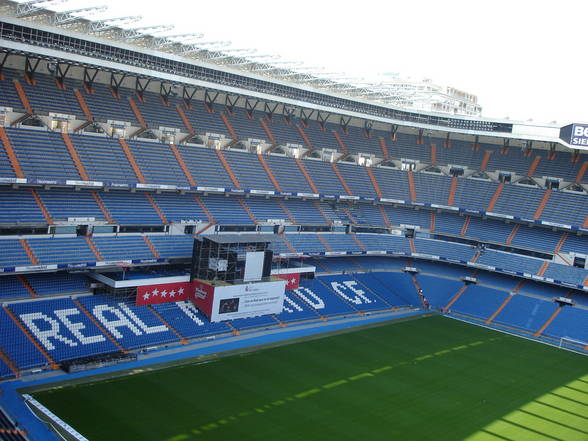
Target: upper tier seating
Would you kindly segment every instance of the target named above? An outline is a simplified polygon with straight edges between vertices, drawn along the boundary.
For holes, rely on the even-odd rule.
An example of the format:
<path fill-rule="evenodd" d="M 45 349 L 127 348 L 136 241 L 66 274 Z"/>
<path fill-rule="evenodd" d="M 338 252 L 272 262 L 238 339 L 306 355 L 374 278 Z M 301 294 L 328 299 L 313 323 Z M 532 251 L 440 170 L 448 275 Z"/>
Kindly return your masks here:
<path fill-rule="evenodd" d="M 157 129 L 160 127 L 171 128 L 187 131 L 176 108 L 176 104 L 180 101 L 172 97 L 168 97 L 168 105 L 164 104 L 162 97 L 155 93 L 148 91 L 144 91 L 140 100 L 137 96 L 133 98 L 144 120 L 149 127 Z"/>
<path fill-rule="evenodd" d="M 144 141 L 128 140 L 127 143 L 147 184 L 148 183 L 176 185 L 189 185 L 185 175 L 171 149 L 166 145 L 157 143 Z"/>
<path fill-rule="evenodd" d="M 76 116 L 79 119 L 84 119 L 84 115 L 73 92 L 73 88 L 81 85 L 76 81 L 68 78 L 64 79 L 65 91 L 57 87 L 56 79 L 44 74 L 38 74 L 34 76 L 35 85 L 30 85 L 23 78 L 20 82 L 34 111 L 39 114 L 46 114 L 50 112 Z"/>
<path fill-rule="evenodd" d="M 61 134 L 44 130 L 19 129 L 9 128 L 4 128 L 7 134 L 24 173 L 28 177 L 70 179 L 79 180 L 80 176 L 66 148 L 63 140 Z"/>
<path fill-rule="evenodd" d="M 259 121 L 259 119 L 263 117 L 263 113 L 254 110 L 250 119 L 249 115 L 244 109 L 233 107 L 233 115 L 228 112 L 224 112 L 237 134 L 239 139 L 243 140 L 252 139 L 265 140 L 268 144 L 270 141 L 267 135 Z M 215 106 L 217 111 L 220 111 L 219 107 Z"/>
<path fill-rule="evenodd" d="M 226 159 L 242 188 L 246 188 L 253 189 L 273 191 L 275 188 L 262 166 L 256 155 L 249 153 L 228 150 L 223 152 Z"/>

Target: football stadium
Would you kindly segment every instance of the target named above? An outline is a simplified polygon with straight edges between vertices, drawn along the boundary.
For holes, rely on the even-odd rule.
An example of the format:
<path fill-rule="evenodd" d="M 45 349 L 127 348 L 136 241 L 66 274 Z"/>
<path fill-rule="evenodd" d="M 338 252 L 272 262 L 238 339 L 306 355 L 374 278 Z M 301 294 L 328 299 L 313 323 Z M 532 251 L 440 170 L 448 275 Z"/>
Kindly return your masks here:
<path fill-rule="evenodd" d="M 422 84 L 361 85 L 307 71 L 194 35 L 174 35 L 169 26 L 140 26 L 133 17 L 89 19 L 100 7 L 52 10 L 48 0 L 0 2 L 0 441 L 367 440 L 588 441 L 588 123 L 544 124 L 485 118 L 475 95 L 458 89 Z"/>

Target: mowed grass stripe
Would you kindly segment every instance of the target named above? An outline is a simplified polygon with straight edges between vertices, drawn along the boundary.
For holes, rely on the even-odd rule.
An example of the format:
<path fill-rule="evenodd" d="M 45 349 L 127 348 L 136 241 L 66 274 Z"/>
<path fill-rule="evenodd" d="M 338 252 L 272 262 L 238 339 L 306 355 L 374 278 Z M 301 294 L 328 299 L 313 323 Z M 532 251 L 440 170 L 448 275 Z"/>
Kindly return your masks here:
<path fill-rule="evenodd" d="M 208 363 L 189 365 L 34 394 L 39 400 L 92 441 L 119 439 L 149 441 L 196 440 L 355 441 L 361 439 L 372 441 L 399 439 L 431 440 L 498 439 L 505 433 L 511 433 L 537 440 L 554 438 L 501 419 L 540 397 L 545 408 L 553 408 L 555 413 L 569 410 L 574 416 L 567 425 L 570 435 L 584 428 L 577 422 L 582 414 L 581 403 L 547 393 L 561 389 L 588 374 L 587 358 L 442 317 L 437 316 L 372 328 L 220 359 Z M 498 431 L 497 427 L 509 428 L 507 432 Z M 509 435 L 510 440 L 524 439 Z"/>

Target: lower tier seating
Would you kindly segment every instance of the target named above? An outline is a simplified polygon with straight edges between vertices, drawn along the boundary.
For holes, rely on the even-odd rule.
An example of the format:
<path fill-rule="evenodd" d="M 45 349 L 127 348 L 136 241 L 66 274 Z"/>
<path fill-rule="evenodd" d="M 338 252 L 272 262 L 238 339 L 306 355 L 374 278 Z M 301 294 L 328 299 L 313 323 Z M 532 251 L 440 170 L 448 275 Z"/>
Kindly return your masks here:
<path fill-rule="evenodd" d="M 287 292 L 283 310 L 279 314 L 212 323 L 189 301 L 137 307 L 132 300 L 103 295 L 86 295 L 32 300 L 5 304 L 0 311 L 0 379 L 14 376 L 14 369 L 23 372 L 33 368 L 42 368 L 80 358 L 178 343 L 182 340 L 230 334 L 236 331 L 268 328 L 295 322 L 318 320 L 322 317 L 348 317 L 405 307 L 418 308 L 422 306 L 419 289 L 433 310 L 446 310 L 450 314 L 455 314 L 527 334 L 536 334 L 556 341 L 563 337 L 583 342 L 588 341 L 588 332 L 584 325 L 588 319 L 588 295 L 578 291 L 573 293 L 564 288 L 531 282 L 517 283 L 515 291 L 511 290 L 513 282 L 505 276 L 498 280 L 481 271 L 478 284 L 465 285 L 460 278 L 469 273 L 467 268 L 457 267 L 451 272 L 445 263 L 434 269 L 435 263 L 369 256 L 348 258 L 358 270 L 358 264 L 369 271 L 329 275 L 319 274 L 313 279 L 302 279 L 299 288 Z M 552 299 L 573 294 L 573 298 L 583 298 L 573 306 L 560 306 Z M 64 291 L 86 286 L 74 277 L 69 284 L 62 284 Z M 416 267 L 422 272 L 415 276 L 402 272 L 403 265 Z M 33 282 L 39 291 L 44 278 L 51 278 L 47 274 Z M 59 285 L 55 283 L 50 289 L 56 290 Z"/>

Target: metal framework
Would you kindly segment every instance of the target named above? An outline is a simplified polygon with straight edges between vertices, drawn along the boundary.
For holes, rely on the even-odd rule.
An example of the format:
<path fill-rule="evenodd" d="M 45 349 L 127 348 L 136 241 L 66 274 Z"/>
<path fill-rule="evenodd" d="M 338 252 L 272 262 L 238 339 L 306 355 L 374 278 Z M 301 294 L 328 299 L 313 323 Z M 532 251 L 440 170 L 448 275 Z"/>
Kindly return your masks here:
<path fill-rule="evenodd" d="M 169 41 L 171 36 L 166 37 L 154 35 L 156 31 L 169 30 L 169 26 L 153 26 L 129 28 L 129 24 L 141 20 L 139 16 L 109 18 L 93 21 L 79 17 L 61 15 L 62 19 L 75 23 L 79 21 L 82 29 L 91 34 L 108 32 L 109 39 L 133 44 L 143 42 L 142 46 L 156 39 L 165 40 L 169 43 L 162 48 L 167 52 L 240 69 L 268 77 L 267 81 L 223 71 L 171 60 L 144 52 L 139 45 L 135 52 L 120 49 L 107 43 L 98 43 L 31 28 L 0 23 L 1 37 L 68 51 L 97 58 L 104 58 L 151 69 L 156 72 L 167 72 L 182 76 L 206 80 L 302 101 L 381 117 L 460 129 L 505 132 L 512 131 L 512 124 L 492 121 L 473 120 L 422 114 L 386 107 L 391 105 L 443 112 L 442 108 L 427 109 L 423 107 L 428 98 L 406 92 L 410 88 L 394 85 L 373 84 L 360 79 L 346 78 L 336 74 L 320 72 L 292 61 L 274 62 L 280 57 L 275 55 L 256 55 L 255 50 L 242 48 L 231 48 L 228 42 L 199 42 L 185 44 L 181 41 Z M 30 2 L 18 3 L 8 0 L 0 0 L 0 3 L 12 5 L 13 15 L 32 14 L 31 19 L 51 23 L 59 13 L 45 8 L 49 4 L 53 4 L 52 0 L 34 0 Z M 72 10 L 61 13 L 71 15 L 82 10 Z M 328 94 L 322 93 L 317 90 L 325 90 Z M 90 6 L 86 12 L 92 12 Z"/>

